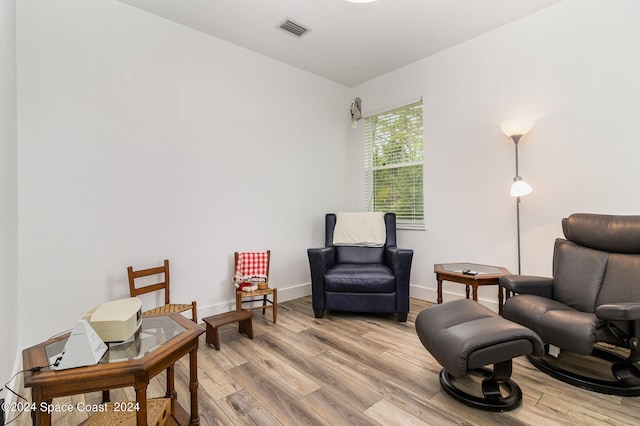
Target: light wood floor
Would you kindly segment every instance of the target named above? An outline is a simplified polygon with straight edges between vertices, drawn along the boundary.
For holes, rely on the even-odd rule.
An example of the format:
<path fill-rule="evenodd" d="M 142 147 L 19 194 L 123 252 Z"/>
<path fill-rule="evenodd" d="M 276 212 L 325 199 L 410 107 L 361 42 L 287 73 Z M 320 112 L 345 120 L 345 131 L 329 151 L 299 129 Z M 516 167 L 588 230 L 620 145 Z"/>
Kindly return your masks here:
<path fill-rule="evenodd" d="M 314 319 L 310 296 L 279 304 L 277 325 L 271 323 L 269 310 L 265 318 L 259 313 L 254 320 L 254 340 L 239 334 L 236 324 L 222 327 L 220 331 L 221 351 L 205 345 L 203 333 L 199 353 L 199 403 L 201 425 L 439 425 L 499 425 L 623 425 L 640 424 L 640 397 L 618 397 L 581 390 L 548 377 L 530 365 L 524 356 L 514 360 L 513 378 L 522 388 L 524 399 L 521 408 L 505 413 L 489 413 L 467 407 L 455 401 L 442 391 L 438 379 L 439 366 L 418 340 L 414 327 L 415 315 L 431 304 L 413 299 L 407 323 L 397 323 L 394 316 L 329 313 L 322 319 Z M 186 356 L 176 366 L 176 384 L 179 402 L 188 408 L 188 373 Z M 80 412 L 64 416 L 54 416 L 54 424 L 71 425 L 84 420 Z M 98 393 L 53 401 L 75 403 L 84 400 L 90 403 L 100 403 Z M 160 374 L 149 387 L 150 396 L 162 396 L 164 379 Z M 135 399 L 131 388 L 111 392 L 114 400 Z M 24 415 L 13 424 L 30 425 L 28 416 Z"/>

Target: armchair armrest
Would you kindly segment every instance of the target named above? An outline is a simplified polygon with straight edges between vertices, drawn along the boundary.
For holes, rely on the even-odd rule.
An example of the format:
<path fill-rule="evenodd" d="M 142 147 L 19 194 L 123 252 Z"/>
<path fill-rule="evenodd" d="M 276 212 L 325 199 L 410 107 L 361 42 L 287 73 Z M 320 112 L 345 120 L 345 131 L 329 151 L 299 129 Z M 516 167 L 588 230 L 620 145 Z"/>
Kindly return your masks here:
<path fill-rule="evenodd" d="M 315 310 L 320 311 L 324 310 L 324 276 L 326 271 L 336 263 L 336 251 L 334 247 L 325 247 L 323 248 L 312 248 L 308 249 L 308 255 L 311 275 L 312 295 L 312 302 Z"/>
<path fill-rule="evenodd" d="M 553 279 L 551 278 L 534 276 L 518 275 L 504 275 L 499 278 L 499 285 L 514 293 L 535 295 L 547 298 L 552 298 L 553 293 L 552 288 Z"/>
<path fill-rule="evenodd" d="M 595 311 L 596 316 L 600 319 L 607 320 L 612 320 L 629 321 L 640 320 L 640 303 L 636 302 L 628 302 L 626 303 L 618 303 L 606 304 L 598 306 Z"/>
<path fill-rule="evenodd" d="M 314 268 L 322 272 L 323 276 L 325 271 L 334 265 L 336 260 L 336 252 L 335 247 L 325 247 L 321 248 L 310 248 L 307 250 L 310 263 L 310 267 L 313 273 Z"/>
<path fill-rule="evenodd" d="M 406 273 L 407 277 L 409 276 L 412 260 L 413 254 L 413 250 L 409 249 L 403 249 L 395 247 L 387 247 L 385 250 L 385 264 L 394 271 L 394 275 L 403 274 L 403 269 L 406 269 Z"/>
<path fill-rule="evenodd" d="M 409 249 L 403 249 L 395 247 L 387 247 L 385 250 L 385 264 L 392 270 L 395 277 L 396 287 L 396 313 L 409 313 L 409 292 L 410 274 L 413 255 L 413 250 Z"/>

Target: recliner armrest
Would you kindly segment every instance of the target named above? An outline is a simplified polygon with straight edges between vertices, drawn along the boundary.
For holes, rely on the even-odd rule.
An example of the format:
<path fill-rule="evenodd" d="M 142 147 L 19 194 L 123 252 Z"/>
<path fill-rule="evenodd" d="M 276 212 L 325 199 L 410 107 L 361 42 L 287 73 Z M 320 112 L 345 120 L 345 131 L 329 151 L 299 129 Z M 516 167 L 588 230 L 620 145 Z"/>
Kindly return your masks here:
<path fill-rule="evenodd" d="M 323 275 L 326 270 L 334 265 L 336 261 L 336 252 L 335 247 L 325 247 L 321 248 L 310 248 L 307 250 L 310 263 L 310 267 L 312 271 L 314 270 L 323 271 Z"/>
<path fill-rule="evenodd" d="M 552 288 L 553 278 L 521 275 L 504 275 L 499 278 L 499 285 L 510 291 L 519 294 L 528 294 L 548 298 L 552 298 L 553 292 L 553 286 Z"/>
<path fill-rule="evenodd" d="M 595 309 L 595 313 L 598 318 L 604 320 L 614 320 L 627 321 L 640 320 L 640 303 L 636 302 L 630 302 L 626 303 L 616 303 L 600 305 Z"/>
<path fill-rule="evenodd" d="M 325 306 L 324 297 L 324 276 L 326 271 L 336 263 L 336 251 L 334 247 L 328 246 L 330 247 L 318 248 L 312 248 L 308 249 L 308 255 L 311 275 L 312 295 L 312 303 L 317 317 L 321 317 Z"/>
<path fill-rule="evenodd" d="M 386 247 L 385 252 L 385 264 L 394 271 L 394 275 L 397 275 L 400 271 L 400 269 L 406 268 L 407 274 L 410 270 L 412 261 L 413 253 L 413 249 L 405 249 L 394 247 Z"/>
<path fill-rule="evenodd" d="M 406 315 L 409 311 L 409 298 L 410 276 L 413 253 L 413 249 L 402 249 L 394 246 L 390 246 L 385 248 L 385 264 L 392 270 L 395 277 L 396 287 L 396 311 L 399 321 L 406 321 Z M 402 317 L 405 319 L 400 319 Z"/>

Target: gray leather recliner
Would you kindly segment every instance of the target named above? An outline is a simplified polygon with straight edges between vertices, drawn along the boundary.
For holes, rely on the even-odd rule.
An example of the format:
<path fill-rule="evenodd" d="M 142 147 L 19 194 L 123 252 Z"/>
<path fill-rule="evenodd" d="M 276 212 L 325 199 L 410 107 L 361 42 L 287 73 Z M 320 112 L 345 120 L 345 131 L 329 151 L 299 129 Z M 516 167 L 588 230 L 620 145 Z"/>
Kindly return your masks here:
<path fill-rule="evenodd" d="M 511 275 L 500 277 L 500 285 L 515 296 L 508 298 L 504 306 L 503 314 L 505 318 L 523 325 L 537 333 L 545 344 L 557 346 L 562 350 L 584 355 L 594 355 L 602 358 L 615 359 L 612 364 L 612 380 L 597 379 L 562 369 L 558 363 L 551 363 L 548 358 L 530 355 L 529 359 L 535 366 L 554 377 L 574 385 L 604 393 L 622 395 L 640 395 L 640 371 L 637 365 L 640 355 L 638 351 L 638 327 L 640 319 L 640 216 L 626 216 L 583 214 L 574 214 L 562 221 L 565 238 L 556 239 L 553 260 L 553 278 Z M 598 341 L 629 349 L 629 355 L 626 359 L 612 358 L 612 354 L 597 347 Z"/>

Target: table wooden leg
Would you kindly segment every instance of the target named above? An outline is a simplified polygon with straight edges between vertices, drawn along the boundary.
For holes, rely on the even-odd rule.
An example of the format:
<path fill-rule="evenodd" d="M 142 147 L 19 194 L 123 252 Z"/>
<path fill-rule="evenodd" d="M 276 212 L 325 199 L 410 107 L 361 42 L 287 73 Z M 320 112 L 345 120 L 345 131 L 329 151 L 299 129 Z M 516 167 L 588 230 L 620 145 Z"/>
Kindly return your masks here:
<path fill-rule="evenodd" d="M 43 401 L 42 398 L 41 388 L 35 387 L 32 390 L 32 401 L 37 406 L 35 410 L 31 411 L 32 423 L 35 426 L 51 426 L 51 414 L 45 410 L 41 412 L 40 408 L 44 406 L 43 402 L 48 406 L 52 405 L 52 400 Z"/>
<path fill-rule="evenodd" d="M 469 285 L 465 285 L 466 300 L 467 299 L 471 298 L 470 297 L 470 289 Z"/>
<path fill-rule="evenodd" d="M 36 414 L 34 421 L 34 425 L 41 426 L 51 426 L 51 413 L 45 410 L 44 411 L 40 409 L 43 405 L 42 402 L 46 402 L 46 406 L 51 406 L 53 400 L 43 401 L 37 405 Z"/>
<path fill-rule="evenodd" d="M 499 311 L 499 315 L 502 315 L 503 311 L 503 290 L 501 286 L 499 284 L 498 287 L 498 293 Z"/>
<path fill-rule="evenodd" d="M 189 387 L 190 391 L 191 409 L 191 414 L 190 425 L 197 425 L 200 423 L 198 409 L 198 388 L 199 386 L 197 376 L 197 352 L 198 348 L 197 344 L 195 349 L 189 353 L 190 363 L 190 380 Z"/>
<path fill-rule="evenodd" d="M 476 301 L 478 300 L 477 292 L 478 290 L 478 286 L 474 284 L 473 286 L 472 284 L 473 292 L 473 300 Z M 468 285 L 467 288 L 468 290 Z"/>
<path fill-rule="evenodd" d="M 148 379 L 147 381 L 136 379 L 135 391 L 136 393 L 136 401 L 138 404 L 138 409 L 136 412 L 136 419 L 137 425 L 147 425 L 147 391 Z"/>
<path fill-rule="evenodd" d="M 443 280 L 439 279 L 437 281 L 437 303 L 440 304 L 443 302 L 442 297 L 442 281 Z"/>
<path fill-rule="evenodd" d="M 175 411 L 175 405 L 177 397 L 177 393 L 175 389 L 174 370 L 174 366 L 173 364 L 166 369 L 166 398 L 171 398 L 171 412 L 174 413 Z"/>

